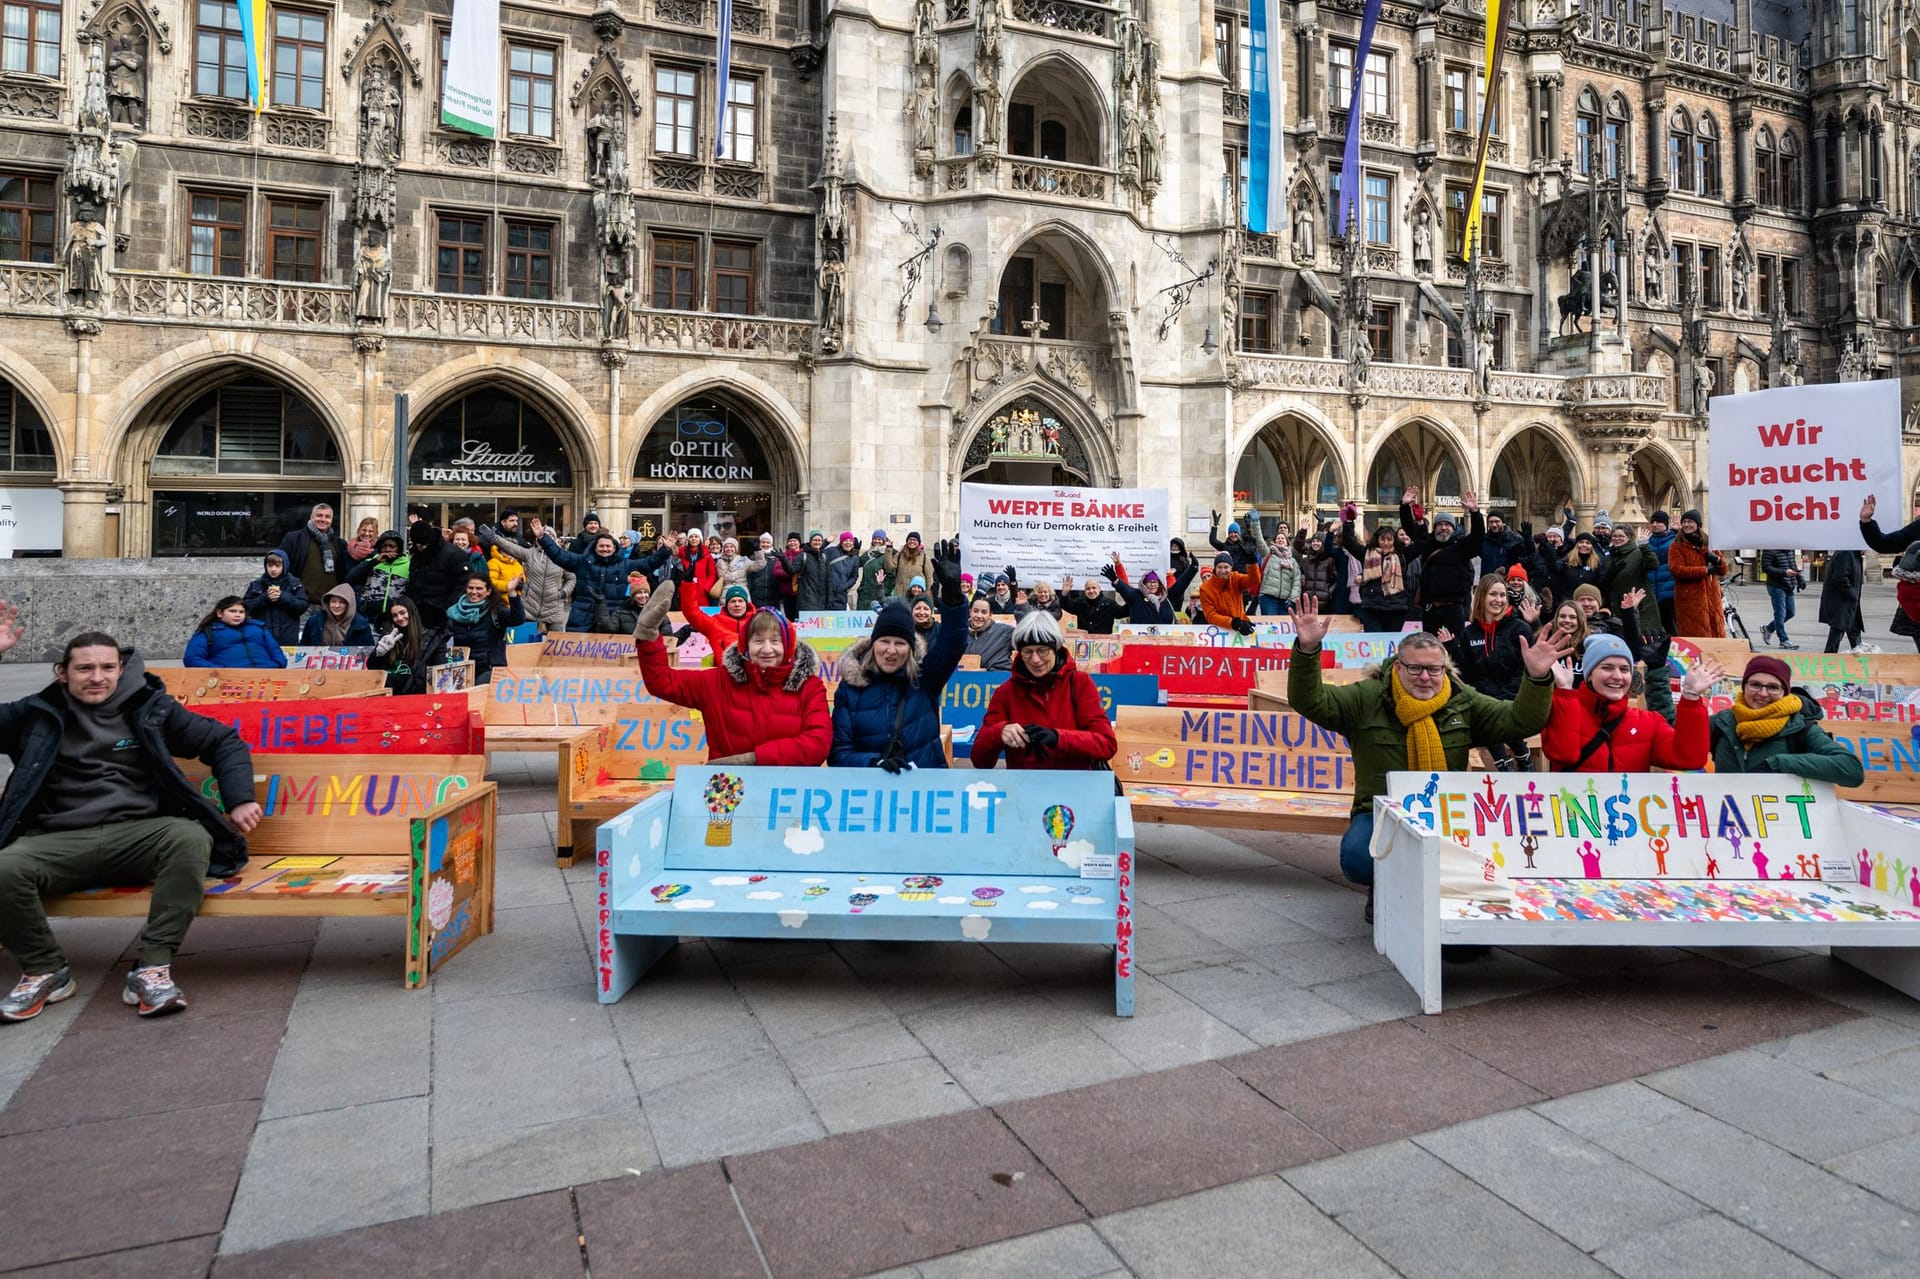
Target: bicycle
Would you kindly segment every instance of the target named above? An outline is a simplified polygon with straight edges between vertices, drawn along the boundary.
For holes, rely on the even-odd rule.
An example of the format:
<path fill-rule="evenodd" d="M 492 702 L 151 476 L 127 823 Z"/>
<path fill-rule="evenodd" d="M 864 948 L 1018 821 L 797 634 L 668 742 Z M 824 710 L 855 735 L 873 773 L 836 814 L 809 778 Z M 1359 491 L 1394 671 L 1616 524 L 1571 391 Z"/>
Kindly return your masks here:
<path fill-rule="evenodd" d="M 1735 560 L 1731 569 L 1721 582 L 1723 593 L 1723 616 L 1728 637 L 1750 642 L 1750 636 L 1731 594 L 1731 587 L 1745 584 L 1744 563 Z"/>

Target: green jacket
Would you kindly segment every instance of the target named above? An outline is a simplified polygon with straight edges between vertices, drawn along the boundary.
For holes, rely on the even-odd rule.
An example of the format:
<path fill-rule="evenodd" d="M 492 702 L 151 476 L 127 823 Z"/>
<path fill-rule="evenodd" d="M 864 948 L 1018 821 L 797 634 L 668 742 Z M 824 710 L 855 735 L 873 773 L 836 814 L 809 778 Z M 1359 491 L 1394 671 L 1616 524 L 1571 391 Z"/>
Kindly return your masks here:
<path fill-rule="evenodd" d="M 886 579 L 886 556 L 882 551 L 870 550 L 862 557 L 861 564 L 862 569 L 856 596 L 856 607 L 861 611 L 871 611 L 885 600 L 888 590 Z"/>
<path fill-rule="evenodd" d="M 1639 589 L 1646 593 L 1638 611 L 1638 621 L 1643 637 L 1666 630 L 1660 615 L 1653 578 L 1659 567 L 1657 556 L 1645 542 L 1637 542 L 1610 552 L 1602 571 L 1601 585 L 1605 607 L 1617 614 L 1623 610 L 1621 598 L 1631 590 Z"/>
<path fill-rule="evenodd" d="M 1390 681 L 1391 657 L 1373 677 L 1350 685 L 1331 686 L 1322 682 L 1317 649 L 1303 649 L 1297 644 L 1289 668 L 1288 697 L 1291 708 L 1312 723 L 1346 736 L 1353 754 L 1355 774 L 1355 814 L 1371 814 L 1373 797 L 1386 791 L 1388 772 L 1408 770 L 1405 730 L 1394 713 Z M 1453 696 L 1437 717 L 1448 770 L 1470 769 L 1468 754 L 1471 748 L 1524 740 L 1542 731 L 1552 713 L 1552 680 L 1523 679 L 1519 694 L 1511 703 L 1484 695 L 1453 676 Z"/>
<path fill-rule="evenodd" d="M 1796 686 L 1792 691 L 1802 699 L 1802 707 L 1775 736 L 1746 750 L 1738 739 L 1734 712 L 1730 709 L 1712 715 L 1709 723 L 1713 770 L 1724 773 L 1784 773 L 1847 788 L 1862 785 L 1865 771 L 1859 759 L 1817 725 L 1823 716 L 1819 703 L 1807 689 Z"/>

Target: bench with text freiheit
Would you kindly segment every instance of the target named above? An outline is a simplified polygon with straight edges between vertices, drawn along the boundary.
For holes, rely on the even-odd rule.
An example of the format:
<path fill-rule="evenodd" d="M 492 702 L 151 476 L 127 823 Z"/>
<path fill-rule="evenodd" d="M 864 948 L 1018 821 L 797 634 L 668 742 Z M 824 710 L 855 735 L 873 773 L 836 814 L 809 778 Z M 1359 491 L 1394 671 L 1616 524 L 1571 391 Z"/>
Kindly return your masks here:
<path fill-rule="evenodd" d="M 1051 942 L 1105 947 L 1113 950 L 1116 1014 L 1132 1015 L 1134 835 L 1128 800 L 1114 796 L 1111 776 L 1096 772 L 923 770 L 894 777 L 881 770 L 717 767 L 704 765 L 678 768 L 673 785 L 599 827 L 595 985 L 601 1003 L 615 1002 L 683 936 L 810 940 Z"/>

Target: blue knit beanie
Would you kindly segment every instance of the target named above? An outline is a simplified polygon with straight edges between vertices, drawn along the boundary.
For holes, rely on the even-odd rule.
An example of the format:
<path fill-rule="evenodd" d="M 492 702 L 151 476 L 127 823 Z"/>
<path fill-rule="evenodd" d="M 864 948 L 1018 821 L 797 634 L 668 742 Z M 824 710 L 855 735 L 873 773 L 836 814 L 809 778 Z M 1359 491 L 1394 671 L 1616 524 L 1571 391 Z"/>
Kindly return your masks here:
<path fill-rule="evenodd" d="M 1588 637 L 1583 650 L 1581 670 L 1591 673 L 1599 663 L 1607 659 L 1617 657 L 1623 659 L 1631 666 L 1634 660 L 1626 642 L 1618 636 L 1611 634 L 1595 634 Z"/>

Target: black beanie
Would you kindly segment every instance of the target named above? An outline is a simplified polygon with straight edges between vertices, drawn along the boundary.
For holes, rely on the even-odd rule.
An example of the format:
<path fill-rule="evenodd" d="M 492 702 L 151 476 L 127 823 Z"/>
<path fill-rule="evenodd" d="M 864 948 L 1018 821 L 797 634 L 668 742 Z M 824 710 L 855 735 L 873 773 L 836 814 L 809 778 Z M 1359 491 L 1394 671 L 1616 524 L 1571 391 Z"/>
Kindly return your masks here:
<path fill-rule="evenodd" d="M 890 637 L 902 640 L 911 644 L 916 636 L 910 604 L 896 599 L 884 606 L 878 613 L 870 634 L 871 639 Z"/>
<path fill-rule="evenodd" d="M 1671 526 L 1672 522 L 1669 512 L 1662 510 L 1655 510 L 1650 517 L 1650 522 L 1663 524 Z"/>
<path fill-rule="evenodd" d="M 441 540 L 440 528 L 422 519 L 410 526 L 408 532 L 408 540 L 411 545 L 422 546 L 429 546 Z"/>
<path fill-rule="evenodd" d="M 1682 513 L 1682 521 L 1691 521 L 1697 524 L 1702 524 L 1703 520 L 1700 511 L 1696 509 L 1690 509 Z"/>

